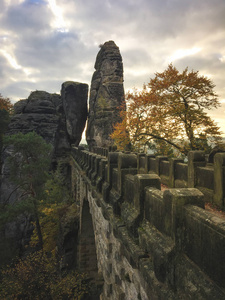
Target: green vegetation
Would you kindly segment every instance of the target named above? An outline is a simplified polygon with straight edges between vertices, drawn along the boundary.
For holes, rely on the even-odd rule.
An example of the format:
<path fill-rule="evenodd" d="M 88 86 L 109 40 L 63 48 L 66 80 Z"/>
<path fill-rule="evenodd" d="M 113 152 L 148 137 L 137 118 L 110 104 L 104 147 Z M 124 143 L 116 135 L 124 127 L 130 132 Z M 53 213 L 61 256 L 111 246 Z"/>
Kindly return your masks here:
<path fill-rule="evenodd" d="M 53 257 L 50 257 L 42 251 L 38 251 L 29 255 L 24 259 L 19 259 L 16 264 L 2 271 L 2 279 L 0 285 L 0 295 L 1 299 L 41 299 L 39 300 L 46 299 L 50 300 L 53 299 L 78 299 L 87 292 L 88 288 L 85 282 L 85 276 L 76 272 L 64 273 L 57 273 L 57 266 Z"/>
<path fill-rule="evenodd" d="M 39 225 L 38 201 L 42 199 L 43 193 L 43 186 L 49 176 L 48 173 L 50 165 L 51 159 L 50 152 L 51 154 L 51 146 L 45 142 L 43 138 L 38 135 L 34 132 L 32 132 L 25 134 L 19 133 L 5 138 L 5 145 L 12 148 L 11 154 L 8 158 L 8 162 L 10 173 L 10 180 L 14 183 L 21 192 L 20 198 L 26 200 L 28 204 L 31 204 L 32 208 L 32 213 L 34 216 L 37 230 L 38 234 L 39 244 L 41 250 L 43 246 L 43 242 L 40 224 Z"/>
<path fill-rule="evenodd" d="M 18 252 L 12 240 L 2 239 L 0 248 L 1 260 L 5 260 L 8 265 L 2 264 L 0 271 L 0 299 L 81 299 L 81 296 L 88 293 L 88 288 L 84 275 L 74 271 L 61 270 L 59 253 L 57 251 L 58 242 L 60 238 L 60 230 L 62 226 L 69 223 L 72 215 L 74 221 L 78 212 L 77 207 L 72 201 L 71 196 L 60 172 L 57 169 L 53 174 L 49 171 L 51 160 L 51 146 L 45 142 L 43 138 L 33 132 L 25 134 L 19 133 L 15 135 L 5 137 L 5 146 L 9 148 L 11 154 L 8 159 L 8 164 L 11 176 L 10 179 L 16 186 L 15 192 L 19 195 L 17 201 L 13 204 L 8 201 L 0 206 L 0 230 L 9 223 L 25 216 L 31 215 L 33 219 L 33 232 L 25 254 L 19 257 Z M 11 246 L 11 251 L 8 250 Z"/>

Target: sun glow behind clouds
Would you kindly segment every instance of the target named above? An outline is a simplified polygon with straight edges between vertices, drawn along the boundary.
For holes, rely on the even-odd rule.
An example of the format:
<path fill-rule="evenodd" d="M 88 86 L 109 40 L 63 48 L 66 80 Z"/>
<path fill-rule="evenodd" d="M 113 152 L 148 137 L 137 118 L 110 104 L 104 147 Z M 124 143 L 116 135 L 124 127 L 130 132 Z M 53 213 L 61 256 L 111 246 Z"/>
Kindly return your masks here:
<path fill-rule="evenodd" d="M 176 50 L 174 54 L 170 57 L 169 56 L 169 61 L 174 61 L 178 59 L 183 58 L 187 56 L 193 55 L 201 51 L 203 49 L 196 47 L 189 49 L 180 49 Z"/>
<path fill-rule="evenodd" d="M 7 60 L 14 69 L 21 69 L 21 67 L 17 62 L 15 58 L 4 50 L 0 50 L 1 53 L 5 56 Z"/>
<path fill-rule="evenodd" d="M 55 17 L 55 20 L 53 24 L 52 25 L 57 31 L 62 32 L 67 32 L 69 31 L 66 25 L 66 23 L 63 16 L 63 10 L 56 4 L 56 0 L 48 0 L 50 8 Z"/>
<path fill-rule="evenodd" d="M 1 52 L 5 58 L 6 58 L 8 62 L 12 67 L 13 68 L 17 70 L 21 70 L 28 76 L 30 76 L 32 72 L 31 69 L 25 68 L 24 68 L 20 65 L 18 63 L 14 57 L 5 50 L 0 50 L 0 54 Z M 34 79 L 30 78 L 28 79 L 33 82 L 37 82 Z M 19 81 L 13 78 L 11 79 L 14 81 Z"/>

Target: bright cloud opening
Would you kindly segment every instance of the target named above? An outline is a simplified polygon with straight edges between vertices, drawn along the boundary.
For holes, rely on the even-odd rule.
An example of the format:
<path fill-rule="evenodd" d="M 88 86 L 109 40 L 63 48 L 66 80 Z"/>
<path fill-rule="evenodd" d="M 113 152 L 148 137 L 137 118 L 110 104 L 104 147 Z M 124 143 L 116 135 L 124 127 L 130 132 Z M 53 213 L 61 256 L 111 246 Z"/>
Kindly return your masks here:
<path fill-rule="evenodd" d="M 15 69 L 21 69 L 21 67 L 17 62 L 15 58 L 4 50 L 0 50 L 0 51 L 6 58 L 11 66 Z"/>
<path fill-rule="evenodd" d="M 174 61 L 181 58 L 188 56 L 193 55 L 201 51 L 201 48 L 195 47 L 191 49 L 180 49 L 176 50 L 174 54 L 169 58 L 169 61 Z"/>
<path fill-rule="evenodd" d="M 57 5 L 55 0 L 48 0 L 50 8 L 55 17 L 55 20 L 53 24 L 52 25 L 57 31 L 62 32 L 67 32 L 69 31 L 66 25 L 66 23 L 63 16 L 63 10 Z"/>

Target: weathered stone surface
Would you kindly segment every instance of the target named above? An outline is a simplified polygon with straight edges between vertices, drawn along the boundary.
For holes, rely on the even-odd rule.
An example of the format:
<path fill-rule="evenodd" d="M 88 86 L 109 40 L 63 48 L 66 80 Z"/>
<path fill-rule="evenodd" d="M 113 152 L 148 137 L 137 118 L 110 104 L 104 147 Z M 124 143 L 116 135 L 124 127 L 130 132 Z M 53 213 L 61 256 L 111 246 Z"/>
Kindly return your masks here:
<path fill-rule="evenodd" d="M 87 143 L 91 149 L 96 146 L 101 147 L 113 145 L 110 135 L 113 130 L 113 125 L 120 120 L 119 113 L 119 108 L 123 103 L 125 106 L 123 80 L 123 67 L 122 58 L 119 49 L 113 41 L 109 41 L 102 45 L 97 56 L 95 66 L 96 71 L 94 73 L 92 79 L 90 94 L 88 123 L 86 135 Z"/>
<path fill-rule="evenodd" d="M 20 114 L 24 112 L 24 109 L 28 101 L 28 99 L 24 99 L 22 100 L 21 100 L 15 103 L 14 106 L 14 110 L 15 114 Z"/>
<path fill-rule="evenodd" d="M 69 138 L 70 143 L 78 146 L 80 142 L 82 133 L 84 129 L 87 117 L 87 103 L 88 89 L 88 85 L 81 83 L 68 81 L 63 83 L 61 90 L 62 101 L 66 119 L 66 127 Z"/>
<path fill-rule="evenodd" d="M 59 128 L 60 115 L 57 113 L 60 107 L 61 103 L 60 95 L 54 94 L 50 94 L 46 92 L 42 91 L 36 91 L 31 93 L 27 100 L 21 100 L 15 104 L 15 115 L 13 116 L 9 125 L 9 130 L 7 134 L 15 134 L 19 132 L 26 133 L 34 131 L 40 135 L 49 143 L 55 146 L 56 135 Z"/>

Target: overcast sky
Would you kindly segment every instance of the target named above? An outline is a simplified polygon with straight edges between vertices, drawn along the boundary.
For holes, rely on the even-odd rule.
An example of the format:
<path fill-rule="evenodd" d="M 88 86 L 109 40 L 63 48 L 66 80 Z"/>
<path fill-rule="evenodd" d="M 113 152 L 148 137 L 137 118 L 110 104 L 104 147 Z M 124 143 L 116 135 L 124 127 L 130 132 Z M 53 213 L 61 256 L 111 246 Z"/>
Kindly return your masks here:
<path fill-rule="evenodd" d="M 124 81 L 125 91 L 134 87 L 140 88 L 153 77 L 155 72 L 160 72 L 166 69 L 170 61 L 181 71 L 186 67 L 196 70 L 212 79 L 216 86 L 215 91 L 220 95 L 221 108 L 211 112 L 211 116 L 215 119 L 225 133 L 225 0 L 24 0 L 0 0 L 0 93 L 14 102 L 20 99 L 27 98 L 32 90 L 42 90 L 59 93 L 63 82 L 69 80 L 82 82 L 90 84 L 96 57 L 99 50 L 99 45 L 109 40 L 114 40 L 120 49 L 124 66 Z"/>

